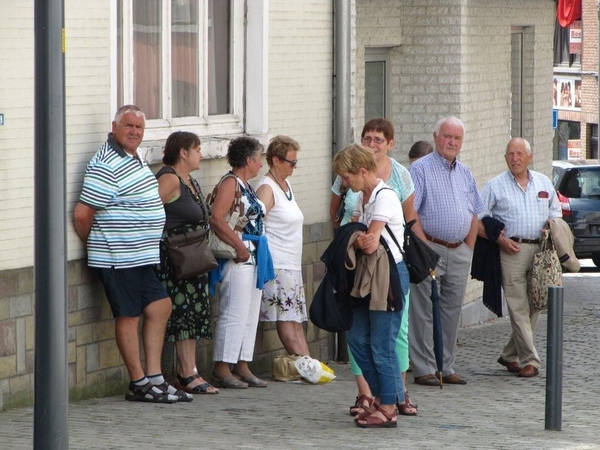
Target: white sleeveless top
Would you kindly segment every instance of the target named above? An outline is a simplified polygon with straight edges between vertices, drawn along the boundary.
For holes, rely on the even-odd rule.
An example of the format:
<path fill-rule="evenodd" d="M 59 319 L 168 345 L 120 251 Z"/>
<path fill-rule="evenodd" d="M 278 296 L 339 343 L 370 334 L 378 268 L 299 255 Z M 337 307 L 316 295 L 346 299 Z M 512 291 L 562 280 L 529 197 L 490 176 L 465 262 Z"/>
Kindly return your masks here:
<path fill-rule="evenodd" d="M 263 176 L 256 185 L 257 190 L 262 184 L 268 184 L 272 189 L 274 196 L 274 205 L 264 218 L 265 232 L 268 239 L 270 252 L 273 260 L 274 268 L 279 269 L 301 270 L 303 237 L 302 229 L 304 217 L 296 202 L 295 197 L 292 190 L 292 200 L 288 200 L 286 195 L 276 182 L 269 177 Z"/>

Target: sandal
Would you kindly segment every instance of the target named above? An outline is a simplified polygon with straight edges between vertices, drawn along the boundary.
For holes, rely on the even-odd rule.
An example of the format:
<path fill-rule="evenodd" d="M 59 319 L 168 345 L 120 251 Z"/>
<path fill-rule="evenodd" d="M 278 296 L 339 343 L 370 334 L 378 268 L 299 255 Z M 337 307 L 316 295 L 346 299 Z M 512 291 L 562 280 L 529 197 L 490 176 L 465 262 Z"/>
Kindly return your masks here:
<path fill-rule="evenodd" d="M 373 399 L 365 395 L 361 395 L 356 397 L 355 404 L 350 407 L 350 415 L 354 417 L 362 413 L 371 407 L 373 403 Z"/>
<path fill-rule="evenodd" d="M 397 420 L 393 420 L 398 416 L 395 411 L 390 414 L 386 413 L 383 409 L 379 408 L 368 416 L 362 419 L 356 421 L 357 426 L 363 428 L 393 428 L 397 427 Z M 378 411 L 383 417 L 376 416 Z"/>
<path fill-rule="evenodd" d="M 405 400 L 403 404 L 397 403 L 397 407 L 399 415 L 410 416 L 416 416 L 418 413 L 418 405 L 412 403 L 408 394 L 408 392 L 405 392 Z"/>
<path fill-rule="evenodd" d="M 366 418 L 371 414 L 378 410 L 379 406 L 379 405 L 374 402 L 374 399 L 370 406 L 364 409 L 364 411 L 357 415 L 354 419 L 355 423 L 358 423 L 359 420 L 362 420 Z"/>
<path fill-rule="evenodd" d="M 159 385 L 155 385 L 157 388 L 170 395 L 176 397 L 178 402 L 189 402 L 193 401 L 193 396 L 190 394 L 176 388 L 170 385 L 166 381 Z"/>
<path fill-rule="evenodd" d="M 405 402 L 404 404 L 398 403 L 396 404 L 397 408 L 399 414 L 405 416 L 415 416 L 418 414 L 418 410 L 415 405 Z"/>
<path fill-rule="evenodd" d="M 199 374 L 195 374 L 186 378 L 181 377 L 178 373 L 176 376 L 178 381 L 175 385 L 176 388 L 188 393 L 193 394 L 218 394 L 219 390 L 207 382 L 201 384 L 190 388 L 188 385 L 194 380 L 200 378 Z"/>
<path fill-rule="evenodd" d="M 156 387 L 150 382 L 149 382 L 142 386 L 138 386 L 131 382 L 129 384 L 129 390 L 124 398 L 128 401 L 172 404 L 178 401 L 177 397 L 162 390 L 158 386 Z"/>

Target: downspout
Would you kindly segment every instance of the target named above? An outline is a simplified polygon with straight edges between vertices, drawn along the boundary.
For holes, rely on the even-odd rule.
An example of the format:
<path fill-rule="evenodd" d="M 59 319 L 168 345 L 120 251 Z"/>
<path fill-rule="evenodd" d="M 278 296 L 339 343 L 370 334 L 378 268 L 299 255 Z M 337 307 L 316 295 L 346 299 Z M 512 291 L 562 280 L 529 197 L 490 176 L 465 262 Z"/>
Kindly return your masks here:
<path fill-rule="evenodd" d="M 334 84 L 334 118 L 333 141 L 333 154 L 350 144 L 353 140 L 351 125 L 351 11 L 352 2 L 347 0 L 334 0 L 334 72 L 333 76 Z M 348 362 L 348 354 L 345 333 L 337 333 L 337 344 L 336 361 Z"/>
<path fill-rule="evenodd" d="M 348 145 L 353 141 L 351 126 L 351 110 L 350 106 L 351 100 L 351 6 L 352 2 L 347 0 L 334 0 L 334 52 L 335 56 L 334 63 L 334 96 L 335 100 L 334 109 L 333 152 L 334 153 Z"/>

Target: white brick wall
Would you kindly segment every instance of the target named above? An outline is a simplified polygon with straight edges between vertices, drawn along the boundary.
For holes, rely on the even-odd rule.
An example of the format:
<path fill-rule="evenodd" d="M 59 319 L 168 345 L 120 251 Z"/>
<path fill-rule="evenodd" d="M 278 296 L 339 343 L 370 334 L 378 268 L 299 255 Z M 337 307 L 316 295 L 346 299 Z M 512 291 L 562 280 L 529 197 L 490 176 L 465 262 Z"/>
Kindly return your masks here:
<path fill-rule="evenodd" d="M 332 2 L 323 0 L 293 2 L 286 0 L 270 0 L 269 77 L 269 133 L 289 135 L 298 141 L 301 146 L 298 167 L 290 179 L 307 224 L 327 221 L 330 197 L 329 190 L 331 184 L 332 124 L 333 22 Z M 263 171 L 267 168 L 265 161 Z"/>
<path fill-rule="evenodd" d="M 10 268 L 31 265 L 33 256 L 32 240 L 33 232 L 33 95 L 34 78 L 33 29 L 26 25 L 33 23 L 33 0 L 21 2 L 3 2 L 0 15 L 0 68 L 0 112 L 4 114 L 5 125 L 0 126 L 0 192 L 0 270 Z"/>

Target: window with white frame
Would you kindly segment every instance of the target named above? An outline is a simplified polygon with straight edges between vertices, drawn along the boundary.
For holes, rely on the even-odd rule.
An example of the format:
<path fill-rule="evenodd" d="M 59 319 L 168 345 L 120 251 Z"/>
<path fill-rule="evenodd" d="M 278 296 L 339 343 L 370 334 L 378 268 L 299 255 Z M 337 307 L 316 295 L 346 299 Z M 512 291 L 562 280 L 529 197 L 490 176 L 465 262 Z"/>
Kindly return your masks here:
<path fill-rule="evenodd" d="M 134 103 L 146 113 L 148 131 L 153 139 L 164 139 L 175 128 L 183 127 L 200 135 L 215 134 L 233 134 L 243 131 L 244 55 L 244 2 L 236 0 L 117 0 L 117 59 L 116 63 L 117 89 L 117 104 Z"/>

